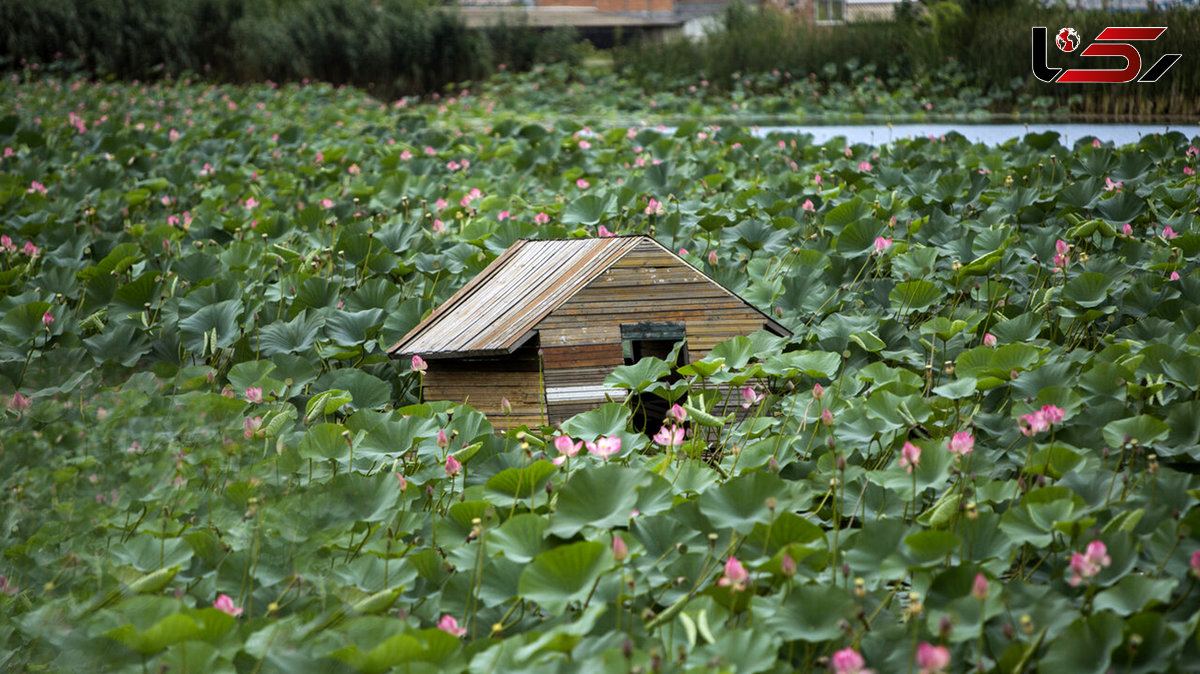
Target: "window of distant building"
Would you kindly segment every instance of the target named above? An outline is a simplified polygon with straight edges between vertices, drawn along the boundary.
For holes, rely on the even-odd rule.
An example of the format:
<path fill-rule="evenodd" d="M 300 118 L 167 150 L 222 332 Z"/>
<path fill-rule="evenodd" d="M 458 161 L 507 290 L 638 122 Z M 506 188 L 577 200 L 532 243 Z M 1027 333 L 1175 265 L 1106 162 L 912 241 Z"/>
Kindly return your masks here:
<path fill-rule="evenodd" d="M 815 19 L 817 23 L 843 23 L 845 19 L 846 0 L 815 0 Z"/>

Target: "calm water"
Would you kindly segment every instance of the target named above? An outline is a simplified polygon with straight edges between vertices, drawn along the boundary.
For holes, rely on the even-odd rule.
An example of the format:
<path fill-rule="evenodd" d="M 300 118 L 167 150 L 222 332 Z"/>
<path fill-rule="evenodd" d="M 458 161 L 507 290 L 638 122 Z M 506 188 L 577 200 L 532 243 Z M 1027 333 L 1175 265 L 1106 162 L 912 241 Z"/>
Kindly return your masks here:
<path fill-rule="evenodd" d="M 776 132 L 813 134 L 815 143 L 822 143 L 839 136 L 844 137 L 851 143 L 880 144 L 902 139 L 933 135 L 940 136 L 953 131 L 960 133 L 970 141 L 994 145 L 1032 133 L 1054 131 L 1060 133 L 1060 142 L 1069 147 L 1082 138 L 1095 137 L 1102 141 L 1121 145 L 1138 142 L 1141 137 L 1149 134 L 1177 131 L 1192 139 L 1200 137 L 1200 125 L 1071 124 L 1018 124 L 1012 123 L 992 124 L 913 123 L 909 124 L 883 125 L 767 126 L 755 127 L 754 135 L 763 136 Z"/>

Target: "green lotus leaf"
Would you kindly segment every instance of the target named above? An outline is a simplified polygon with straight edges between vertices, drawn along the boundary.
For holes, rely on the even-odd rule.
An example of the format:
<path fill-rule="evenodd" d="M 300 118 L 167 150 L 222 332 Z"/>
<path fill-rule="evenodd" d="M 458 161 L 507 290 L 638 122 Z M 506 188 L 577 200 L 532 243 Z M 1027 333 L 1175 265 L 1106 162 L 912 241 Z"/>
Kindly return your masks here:
<path fill-rule="evenodd" d="M 581 541 L 556 547 L 540 554 L 522 571 L 519 582 L 519 593 L 524 598 L 536 602 L 545 610 L 553 615 L 561 614 L 570 602 L 583 599 L 593 584 L 611 562 L 612 558 L 607 546 L 602 543 L 591 541 Z"/>
<path fill-rule="evenodd" d="M 560 537 L 569 537 L 588 526 L 603 529 L 628 523 L 637 505 L 639 491 L 651 483 L 651 473 L 615 465 L 600 466 L 588 466 L 572 474 L 568 483 L 559 491 L 557 508 L 550 522 L 548 532 Z"/>

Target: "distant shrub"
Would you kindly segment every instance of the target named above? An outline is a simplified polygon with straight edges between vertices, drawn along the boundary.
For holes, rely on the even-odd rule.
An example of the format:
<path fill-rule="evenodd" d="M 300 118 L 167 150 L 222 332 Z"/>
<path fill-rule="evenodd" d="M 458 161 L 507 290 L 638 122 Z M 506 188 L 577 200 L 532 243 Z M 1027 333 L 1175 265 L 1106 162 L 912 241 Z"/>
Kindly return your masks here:
<path fill-rule="evenodd" d="M 1031 26 L 1074 26 L 1088 43 L 1108 25 L 1163 25 L 1170 29 L 1151 45 L 1141 45 L 1145 70 L 1162 53 L 1193 53 L 1196 35 L 1200 35 L 1200 12 L 1177 8 L 1148 14 L 1050 9 L 1010 0 L 942 1 L 923 9 L 916 2 L 897 5 L 896 20 L 817 26 L 794 16 L 733 5 L 726 9 L 720 28 L 695 43 L 687 41 L 633 45 L 615 51 L 614 61 L 626 75 L 646 88 L 675 87 L 704 77 L 717 89 L 731 89 L 735 77 L 780 70 L 800 77 L 811 74 L 824 82 L 847 82 L 862 67 L 904 83 L 940 72 L 952 60 L 971 86 L 984 90 L 1010 91 L 1014 97 L 1050 99 L 1055 106 L 1104 116 L 1193 115 L 1200 106 L 1200 69 L 1176 65 L 1161 81 L 1152 84 L 1067 86 L 1043 83 L 1032 76 L 1028 55 Z"/>
<path fill-rule="evenodd" d="M 526 68 L 534 63 L 572 60 L 577 34 L 568 30 L 541 31 L 527 26 L 503 25 L 483 30 L 468 29 L 457 14 L 418 0 L 33 0 L 0 0 L 0 64 L 18 68 L 21 62 L 68 63 L 98 75 L 144 79 L 191 72 L 230 82 L 313 79 L 360 86 L 385 97 L 439 90 L 447 84 L 484 77 L 500 62 L 515 68 Z"/>

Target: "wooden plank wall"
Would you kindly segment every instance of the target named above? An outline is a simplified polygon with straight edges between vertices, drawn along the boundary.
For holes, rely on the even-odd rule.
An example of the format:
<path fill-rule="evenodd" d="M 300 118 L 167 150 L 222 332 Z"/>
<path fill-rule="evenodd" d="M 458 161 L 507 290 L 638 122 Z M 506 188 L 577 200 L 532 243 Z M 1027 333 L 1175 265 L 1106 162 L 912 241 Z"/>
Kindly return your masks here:
<path fill-rule="evenodd" d="M 604 402 L 606 393 L 615 400 L 623 399 L 619 391 L 605 390 L 602 384 L 606 375 L 623 363 L 620 325 L 644 321 L 685 322 L 690 360 L 703 359 L 717 343 L 739 335 L 746 335 L 764 327 L 765 320 L 762 315 L 688 265 L 682 263 L 651 242 L 640 244 L 539 323 L 538 328 L 544 361 L 549 423 L 554 424 Z"/>
<path fill-rule="evenodd" d="M 539 376 L 537 347 L 532 345 L 519 349 L 510 356 L 454 360 L 446 359 L 430 360 L 424 379 L 424 399 L 428 401 L 446 400 L 459 404 L 466 403 L 485 414 L 496 429 L 501 431 L 521 425 L 535 426 L 546 422 L 543 412 L 545 403 Z M 512 406 L 512 413 L 506 418 L 501 406 L 501 398 L 507 398 Z"/>

